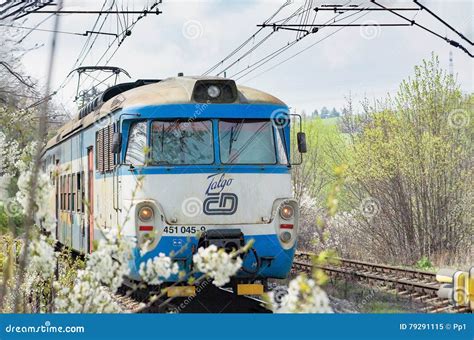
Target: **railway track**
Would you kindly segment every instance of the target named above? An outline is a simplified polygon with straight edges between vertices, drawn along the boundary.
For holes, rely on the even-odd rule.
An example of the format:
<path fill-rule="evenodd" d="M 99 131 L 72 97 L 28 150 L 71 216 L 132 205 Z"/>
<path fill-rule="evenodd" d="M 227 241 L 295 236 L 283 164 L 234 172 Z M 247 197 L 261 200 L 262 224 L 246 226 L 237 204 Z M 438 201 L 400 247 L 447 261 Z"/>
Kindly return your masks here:
<path fill-rule="evenodd" d="M 148 290 L 138 291 L 131 294 L 129 288 L 123 287 L 116 293 L 112 295 L 113 299 L 122 309 L 124 313 L 271 313 L 271 311 L 265 307 L 267 303 L 257 298 L 249 296 L 240 296 L 236 295 L 229 289 L 216 287 L 210 283 L 194 296 L 186 297 L 177 297 L 167 301 L 166 298 L 161 298 L 150 304 L 150 297 L 153 293 Z"/>
<path fill-rule="evenodd" d="M 465 307 L 457 307 L 450 305 L 448 300 L 439 298 L 436 294 L 441 285 L 436 281 L 436 274 L 431 272 L 409 269 L 348 259 L 338 258 L 337 265 L 322 265 L 317 267 L 324 270 L 329 276 L 337 278 L 340 277 L 361 282 L 372 286 L 376 286 L 387 291 L 423 304 L 424 306 L 423 311 L 427 313 L 468 313 L 469 309 Z M 311 258 L 315 254 L 308 252 L 300 251 L 296 252 L 292 270 L 296 273 L 301 272 L 310 272 L 313 266 Z"/>

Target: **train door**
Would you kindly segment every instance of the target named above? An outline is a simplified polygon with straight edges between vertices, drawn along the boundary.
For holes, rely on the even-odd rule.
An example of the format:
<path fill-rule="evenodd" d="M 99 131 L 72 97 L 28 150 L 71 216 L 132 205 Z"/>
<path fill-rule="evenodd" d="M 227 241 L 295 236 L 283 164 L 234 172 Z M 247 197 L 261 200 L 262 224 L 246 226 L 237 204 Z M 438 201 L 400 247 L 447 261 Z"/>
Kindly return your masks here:
<path fill-rule="evenodd" d="M 93 200 L 94 192 L 94 164 L 93 147 L 89 147 L 87 151 L 88 155 L 88 210 L 87 208 L 88 214 L 88 229 L 89 241 L 88 250 L 91 254 L 93 249 L 94 231 L 94 198 Z"/>

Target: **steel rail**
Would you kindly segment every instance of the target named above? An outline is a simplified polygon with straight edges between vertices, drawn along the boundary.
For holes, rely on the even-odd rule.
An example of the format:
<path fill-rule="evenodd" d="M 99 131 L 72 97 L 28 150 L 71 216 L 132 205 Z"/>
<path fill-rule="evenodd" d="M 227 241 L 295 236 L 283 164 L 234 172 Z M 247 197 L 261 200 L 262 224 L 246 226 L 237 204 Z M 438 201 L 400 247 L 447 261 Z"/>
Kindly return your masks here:
<path fill-rule="evenodd" d="M 312 263 L 311 258 L 315 254 L 305 251 L 297 251 L 293 263 L 293 268 L 294 272 L 309 272 L 314 267 L 324 270 L 331 276 L 337 276 L 341 275 L 362 281 L 366 280 L 369 284 L 373 282 L 379 283 L 379 287 L 391 289 L 395 289 L 398 295 L 407 295 L 414 300 L 422 302 L 427 306 L 424 310 L 430 313 L 446 312 L 465 313 L 471 311 L 465 307 L 457 307 L 450 305 L 449 301 L 438 297 L 437 293 L 441 285 L 436 280 L 436 274 L 431 272 L 392 266 L 342 258 L 331 258 L 336 260 L 336 264 L 319 265 Z"/>

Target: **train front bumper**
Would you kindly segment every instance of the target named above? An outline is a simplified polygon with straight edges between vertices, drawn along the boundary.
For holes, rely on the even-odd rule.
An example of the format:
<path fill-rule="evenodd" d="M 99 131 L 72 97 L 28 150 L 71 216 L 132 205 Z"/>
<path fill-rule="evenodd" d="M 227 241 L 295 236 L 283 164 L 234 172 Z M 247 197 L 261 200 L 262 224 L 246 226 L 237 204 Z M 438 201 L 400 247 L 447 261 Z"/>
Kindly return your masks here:
<path fill-rule="evenodd" d="M 290 271 L 293 260 L 296 244 L 291 249 L 283 249 L 275 233 L 267 235 L 260 235 L 244 236 L 245 244 L 253 240 L 253 250 L 244 255 L 242 268 L 237 273 L 235 277 L 244 280 L 248 280 L 272 278 L 282 279 L 287 277 Z M 192 255 L 197 251 L 198 241 L 197 237 L 163 236 L 160 240 L 158 246 L 141 257 L 139 248 L 134 248 L 132 260 L 130 262 L 130 278 L 139 281 L 141 280 L 139 273 L 140 264 L 162 253 L 173 258 L 174 262 L 178 263 L 180 271 L 184 271 L 187 274 L 191 272 L 193 267 Z M 162 280 L 165 282 L 176 282 L 181 280 L 177 274 Z"/>

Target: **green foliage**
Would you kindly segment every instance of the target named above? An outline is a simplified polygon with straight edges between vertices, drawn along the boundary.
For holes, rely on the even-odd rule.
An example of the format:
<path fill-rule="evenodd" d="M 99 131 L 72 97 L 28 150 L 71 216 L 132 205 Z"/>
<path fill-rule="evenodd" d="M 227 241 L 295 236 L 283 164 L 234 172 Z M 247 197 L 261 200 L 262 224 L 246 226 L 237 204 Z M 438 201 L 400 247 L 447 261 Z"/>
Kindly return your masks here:
<path fill-rule="evenodd" d="M 303 122 L 303 131 L 306 132 L 308 153 L 304 155 L 302 165 L 294 168 L 293 176 L 295 193 L 296 197 L 300 197 L 303 191 L 309 194 L 322 204 L 324 204 L 333 185 L 338 180 L 334 170 L 346 161 L 348 151 L 346 139 L 339 129 L 335 120 L 316 118 L 311 120 L 307 120 Z"/>
<path fill-rule="evenodd" d="M 77 277 L 77 271 L 85 268 L 85 262 L 79 257 L 74 257 L 71 251 L 66 249 L 61 252 L 58 260 L 60 267 L 59 277 L 58 281 L 61 288 L 67 287 L 72 288 Z"/>
<path fill-rule="evenodd" d="M 349 159 L 349 175 L 354 191 L 360 196 L 374 197 L 380 204 L 379 214 L 368 223 L 367 231 L 377 237 L 380 254 L 410 262 L 425 256 L 447 252 L 454 255 L 462 249 L 463 242 L 472 231 L 472 227 L 468 222 L 472 216 L 469 206 L 469 198 L 473 194 L 470 180 L 473 174 L 471 164 L 473 150 L 472 146 L 473 124 L 473 95 L 464 95 L 453 78 L 440 68 L 438 60 L 434 55 L 431 59 L 416 67 L 414 76 L 402 82 L 395 98 L 390 97 L 373 109 L 361 131 L 354 139 L 353 152 Z"/>
<path fill-rule="evenodd" d="M 427 256 L 423 256 L 415 265 L 415 267 L 424 270 L 430 270 L 434 268 L 433 264 L 431 262 Z"/>
<path fill-rule="evenodd" d="M 382 301 L 371 301 L 364 305 L 364 308 L 362 312 L 366 313 L 383 314 L 395 314 L 406 313 L 410 312 L 407 309 L 403 308 L 399 305 L 394 303 Z"/>
<path fill-rule="evenodd" d="M 17 214 L 13 216 L 9 216 L 6 212 L 4 205 L 0 202 L 0 235 L 7 233 L 9 229 L 13 227 L 16 231 L 17 233 L 21 232 L 24 218 L 21 214 Z"/>
<path fill-rule="evenodd" d="M 0 206 L 0 235 L 6 233 L 8 229 L 8 216 L 7 216 L 3 206 L 1 204 Z"/>

